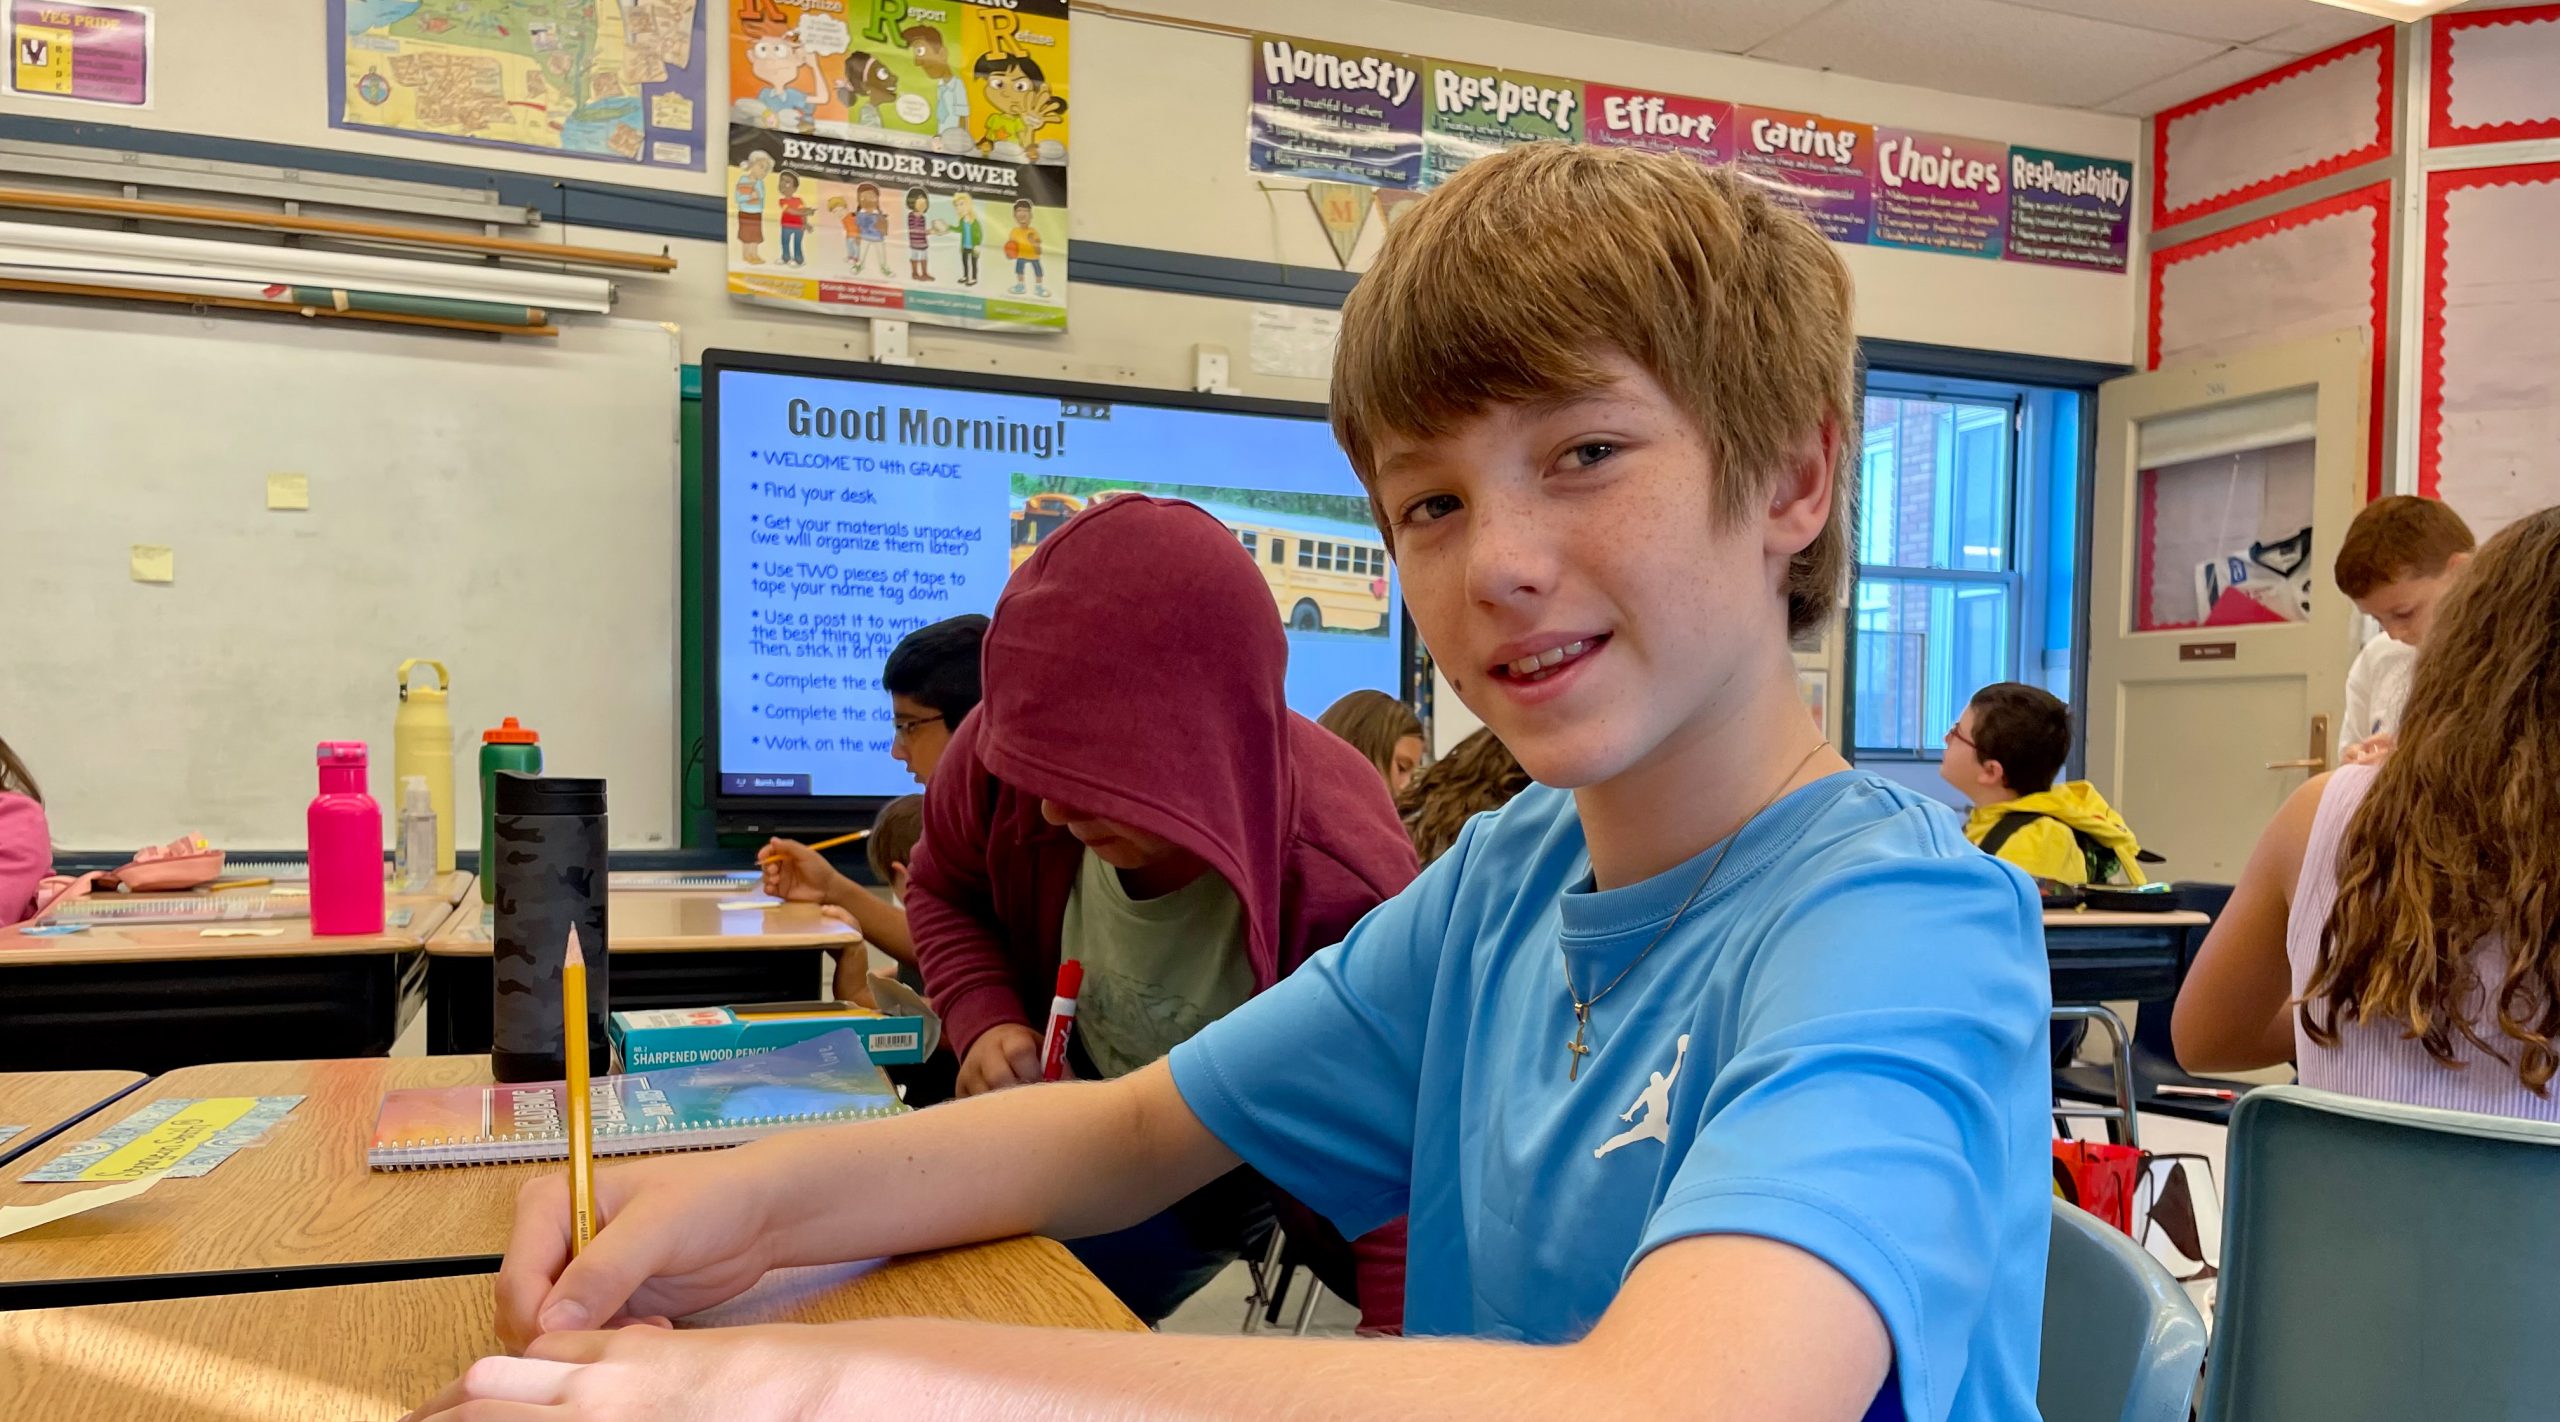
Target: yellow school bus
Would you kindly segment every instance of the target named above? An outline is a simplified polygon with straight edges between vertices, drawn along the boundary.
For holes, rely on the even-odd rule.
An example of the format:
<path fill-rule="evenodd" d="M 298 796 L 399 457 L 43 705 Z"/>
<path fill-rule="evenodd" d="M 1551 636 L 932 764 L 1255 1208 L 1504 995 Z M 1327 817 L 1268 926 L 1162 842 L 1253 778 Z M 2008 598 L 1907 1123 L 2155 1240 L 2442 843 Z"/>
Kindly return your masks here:
<path fill-rule="evenodd" d="M 1388 556 L 1382 540 L 1355 527 L 1310 521 L 1301 524 L 1267 512 L 1214 506 L 1208 510 L 1228 527 L 1263 575 L 1283 624 L 1296 632 L 1339 631 L 1384 634 L 1392 630 Z M 1110 490 L 1083 501 L 1069 494 L 1047 492 L 1030 495 L 1011 516 L 1011 566 L 1019 568 L 1044 540 L 1084 508 L 1132 490 Z"/>

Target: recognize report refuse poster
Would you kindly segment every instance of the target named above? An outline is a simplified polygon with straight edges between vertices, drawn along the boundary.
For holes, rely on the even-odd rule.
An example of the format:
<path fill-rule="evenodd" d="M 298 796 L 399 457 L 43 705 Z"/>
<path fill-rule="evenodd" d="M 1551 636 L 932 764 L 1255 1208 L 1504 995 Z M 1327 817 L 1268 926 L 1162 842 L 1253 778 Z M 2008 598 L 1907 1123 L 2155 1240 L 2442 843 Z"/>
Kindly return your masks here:
<path fill-rule="evenodd" d="M 1250 170 L 1303 178 L 1347 181 L 1397 188 L 1415 188 L 1422 179 L 1424 61 L 1398 53 L 1263 34 L 1252 36 L 1248 143 Z"/>
<path fill-rule="evenodd" d="M 1873 244 L 1993 259 L 2000 257 L 2009 209 L 2006 144 L 1889 128 L 1876 130 L 1876 183 L 1870 240 Z"/>
<path fill-rule="evenodd" d="M 849 4 L 730 0 L 727 184 L 729 290 L 742 298 L 855 317 L 880 315 L 978 329 L 1057 331 L 1065 329 L 1068 250 L 1069 10 L 1063 0 L 943 0 L 854 0 Z"/>
<path fill-rule="evenodd" d="M 2010 191 L 2005 259 L 2108 271 L 2123 271 L 2128 264 L 2134 165 L 2129 162 L 2013 146 L 2009 151 Z"/>
<path fill-rule="evenodd" d="M 708 129 L 704 0 L 329 0 L 331 125 L 613 162 L 692 170 L 705 167 Z"/>
<path fill-rule="evenodd" d="M 1876 129 L 1871 125 L 1800 112 L 1737 105 L 1734 120 L 1737 129 L 1736 160 L 1744 175 L 1758 181 L 1810 218 L 1828 240 L 1851 245 L 1867 243 L 1874 213 Z"/>
<path fill-rule="evenodd" d="M 1422 186 L 1437 186 L 1469 162 L 1520 144 L 1545 140 L 1579 141 L 1583 124 L 1583 84 L 1569 79 L 1434 60 L 1427 65 Z"/>
<path fill-rule="evenodd" d="M 55 0 L 8 0 L 5 25 L 8 61 L 0 67 L 0 91 L 24 96 L 143 108 L 151 106 L 153 74 L 153 17 L 150 8 L 66 3 Z"/>

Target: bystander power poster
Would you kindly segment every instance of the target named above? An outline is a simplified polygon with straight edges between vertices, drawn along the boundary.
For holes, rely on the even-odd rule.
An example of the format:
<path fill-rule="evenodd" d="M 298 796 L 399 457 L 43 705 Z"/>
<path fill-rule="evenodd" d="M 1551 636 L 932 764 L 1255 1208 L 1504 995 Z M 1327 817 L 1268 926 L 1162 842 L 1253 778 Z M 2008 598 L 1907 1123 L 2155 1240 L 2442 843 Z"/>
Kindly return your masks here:
<path fill-rule="evenodd" d="M 1433 60 L 1428 65 L 1429 100 L 1424 113 L 1423 187 L 1435 187 L 1471 161 L 1520 144 L 1542 141 L 1576 141 L 1581 136 L 1583 86 L 1577 81 Z"/>
<path fill-rule="evenodd" d="M 2132 163 L 2022 147 L 2009 149 L 2010 186 L 2007 243 L 2003 255 L 2009 260 L 2117 271 L 2124 270 L 2128 260 L 2133 184 Z"/>
<path fill-rule="evenodd" d="M 1889 128 L 1876 130 L 1876 184 L 1870 241 L 1877 245 L 1993 259 L 2000 257 L 2009 212 L 2005 144 Z"/>
<path fill-rule="evenodd" d="M 846 12 L 833 1 L 729 0 L 726 207 L 729 288 L 739 298 L 855 317 L 885 316 L 976 329 L 1055 332 L 1065 329 L 1068 251 L 1069 11 L 1063 0 L 947 0 L 934 6 L 886 4 Z"/>
<path fill-rule="evenodd" d="M 1268 35 L 1254 35 L 1248 143 L 1252 170 L 1311 179 L 1345 181 L 1412 189 L 1423 180 L 1423 61 L 1396 53 Z"/>

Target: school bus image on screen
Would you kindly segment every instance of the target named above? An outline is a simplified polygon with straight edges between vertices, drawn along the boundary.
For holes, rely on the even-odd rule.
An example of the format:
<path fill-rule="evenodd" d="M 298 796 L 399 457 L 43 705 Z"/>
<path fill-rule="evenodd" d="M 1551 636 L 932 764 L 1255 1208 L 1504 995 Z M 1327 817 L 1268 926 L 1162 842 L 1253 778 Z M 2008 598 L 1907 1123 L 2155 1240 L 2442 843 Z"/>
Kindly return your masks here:
<path fill-rule="evenodd" d="M 1392 629 L 1388 556 L 1382 540 L 1347 526 L 1336 532 L 1318 532 L 1315 527 L 1252 509 L 1209 509 L 1232 532 L 1263 575 L 1283 624 L 1299 632 L 1334 631 L 1385 635 Z M 1088 504 L 1070 493 L 1031 493 L 1011 515 L 1011 565 L 1018 568 L 1038 546 Z M 1094 496 L 1092 504 L 1134 490 L 1109 490 Z"/>

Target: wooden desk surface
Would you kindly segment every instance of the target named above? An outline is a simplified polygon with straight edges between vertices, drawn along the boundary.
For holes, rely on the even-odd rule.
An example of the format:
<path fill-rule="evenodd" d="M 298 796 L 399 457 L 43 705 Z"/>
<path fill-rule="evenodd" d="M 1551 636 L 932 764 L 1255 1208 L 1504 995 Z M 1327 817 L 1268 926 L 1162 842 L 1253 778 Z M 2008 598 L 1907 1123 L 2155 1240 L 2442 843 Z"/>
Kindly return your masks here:
<path fill-rule="evenodd" d="M 2045 912 L 2043 916 L 2046 929 L 2143 928 L 2183 928 L 2207 926 L 2213 920 L 2207 915 L 2197 911 L 2138 912 L 2106 911 L 2080 908 Z"/>
<path fill-rule="evenodd" d="M 7 1139 L 0 1139 L 0 1160 L 5 1158 L 25 1144 L 63 1122 L 76 1119 L 144 1080 L 139 1072 L 98 1070 L 62 1072 L 0 1073 L 0 1130 L 18 1127 Z"/>
<path fill-rule="evenodd" d="M 0 1314 L 0 1417 L 132 1422 L 173 1417 L 397 1419 L 461 1373 L 474 1359 L 496 1351 L 491 1282 L 485 1277 L 451 1277 L 207 1299 L 185 1299 Z M 1015 1240 L 877 1264 L 776 1272 L 748 1294 L 689 1323 L 818 1322 L 901 1316 L 925 1316 L 1094 1330 L 1139 1331 L 1139 1323 L 1059 1246 L 1047 1240 Z"/>
<path fill-rule="evenodd" d="M 71 936 L 29 936 L 23 926 L 0 929 L 0 967 L 57 964 L 116 963 L 394 953 L 418 949 L 453 914 L 453 906 L 438 897 L 392 897 L 385 908 L 409 907 L 410 922 L 377 935 L 315 936 L 306 917 L 204 924 L 126 925 L 101 924 Z M 241 929 L 259 931 L 262 936 L 236 936 Z"/>
<path fill-rule="evenodd" d="M 71 1141 L 83 1140 L 158 1099 L 301 1093 L 308 1098 L 258 1143 L 243 1148 L 202 1178 L 164 1180 L 146 1194 L 0 1240 L 0 1308 L 10 1284 L 465 1257 L 502 1254 L 520 1182 L 557 1164 L 490 1165 L 427 1171 L 375 1172 L 364 1161 L 382 1095 L 393 1087 L 486 1084 L 491 1080 L 486 1056 L 225 1064 L 186 1068 L 166 1074 L 38 1150 L 0 1169 L 0 1204 L 35 1203 L 83 1186 L 21 1181 Z"/>
<path fill-rule="evenodd" d="M 814 904 L 783 904 L 769 908 L 727 908 L 723 905 L 762 902 L 762 896 L 751 888 L 732 892 L 664 891 L 611 891 L 608 899 L 611 952 L 759 950 L 820 948 L 840 949 L 863 940 L 855 928 L 825 917 Z M 468 902 L 427 942 L 428 953 L 441 956 L 488 956 L 491 951 L 491 917 Z"/>

